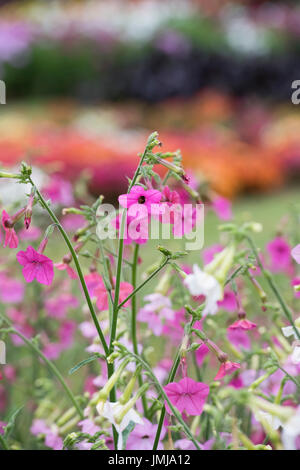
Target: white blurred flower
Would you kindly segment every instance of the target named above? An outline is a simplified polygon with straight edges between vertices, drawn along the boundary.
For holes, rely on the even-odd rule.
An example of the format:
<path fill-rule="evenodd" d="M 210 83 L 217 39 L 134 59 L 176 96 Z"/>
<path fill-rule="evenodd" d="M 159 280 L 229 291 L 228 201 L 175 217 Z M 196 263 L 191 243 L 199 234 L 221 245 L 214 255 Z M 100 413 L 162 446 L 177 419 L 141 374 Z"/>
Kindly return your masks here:
<path fill-rule="evenodd" d="M 300 433 L 300 407 L 298 407 L 296 412 L 291 419 L 287 421 L 287 423 L 283 425 L 282 440 L 283 445 L 285 450 L 296 450 L 298 449 L 297 444 L 297 438 L 299 437 Z"/>
<path fill-rule="evenodd" d="M 218 306 L 217 302 L 223 298 L 223 292 L 222 288 L 220 284 L 215 277 L 203 271 L 195 264 L 193 266 L 193 273 L 188 275 L 184 280 L 184 283 L 188 288 L 191 294 L 194 296 L 204 295 L 206 298 L 206 303 L 205 307 L 203 311 L 203 316 L 210 314 L 214 315 L 218 311 Z"/>

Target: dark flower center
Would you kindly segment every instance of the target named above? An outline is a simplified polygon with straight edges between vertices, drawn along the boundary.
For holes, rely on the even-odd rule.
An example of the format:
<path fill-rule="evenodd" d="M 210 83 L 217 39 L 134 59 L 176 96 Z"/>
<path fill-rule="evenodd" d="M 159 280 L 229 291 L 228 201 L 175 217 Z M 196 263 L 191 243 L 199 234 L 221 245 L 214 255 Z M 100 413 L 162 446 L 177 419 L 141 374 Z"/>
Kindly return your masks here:
<path fill-rule="evenodd" d="M 144 204 L 146 200 L 145 195 L 144 197 L 143 195 L 138 198 L 138 203 L 140 204 Z"/>
<path fill-rule="evenodd" d="M 141 439 L 147 439 L 151 436 L 147 435 L 145 435 L 141 437 L 143 438 Z"/>

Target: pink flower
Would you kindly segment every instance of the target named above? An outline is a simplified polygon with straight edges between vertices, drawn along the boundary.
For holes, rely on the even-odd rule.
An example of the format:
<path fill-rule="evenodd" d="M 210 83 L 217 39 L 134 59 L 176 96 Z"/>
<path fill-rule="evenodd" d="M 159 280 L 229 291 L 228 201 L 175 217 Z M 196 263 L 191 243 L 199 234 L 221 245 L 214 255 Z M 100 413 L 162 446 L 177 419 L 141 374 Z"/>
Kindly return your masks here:
<path fill-rule="evenodd" d="M 291 252 L 289 244 L 286 242 L 284 238 L 280 237 L 276 237 L 275 239 L 268 243 L 266 248 L 270 255 L 271 259 L 271 264 L 270 269 L 275 272 L 281 271 L 282 270 L 286 270 L 290 268 L 291 264 L 290 256 Z"/>
<path fill-rule="evenodd" d="M 236 296 L 235 296 L 234 292 L 229 289 L 225 289 L 223 299 L 219 301 L 218 300 L 218 304 L 219 308 L 221 308 L 230 312 L 234 312 L 237 308 Z"/>
<path fill-rule="evenodd" d="M 291 255 L 298 264 L 300 264 L 300 244 L 299 244 L 293 248 L 291 252 Z"/>
<path fill-rule="evenodd" d="M 62 262 L 60 263 L 54 263 L 55 268 L 61 271 L 66 270 L 66 271 L 68 275 L 71 279 L 77 279 L 77 274 L 74 269 L 69 266 L 69 263 Z"/>
<path fill-rule="evenodd" d="M 135 217 L 130 216 L 127 212 L 126 217 L 126 224 L 123 236 L 125 246 L 134 242 L 138 244 L 145 244 L 148 240 L 148 213 L 146 209 L 146 217 L 142 217 L 142 221 L 139 214 Z M 118 232 L 120 229 L 120 222 L 121 218 L 120 213 L 113 221 L 112 219 L 112 224 Z M 140 222 L 138 224 L 138 218 Z"/>
<path fill-rule="evenodd" d="M 212 203 L 212 207 L 215 212 L 217 215 L 221 220 L 227 220 L 225 221 L 232 219 L 232 215 L 231 202 L 227 199 L 223 197 L 219 196 L 214 199 Z"/>
<path fill-rule="evenodd" d="M 49 285 L 52 283 L 54 275 L 53 262 L 50 258 L 36 251 L 32 246 L 28 246 L 26 251 L 19 251 L 17 254 L 17 259 L 20 264 L 24 266 L 22 272 L 26 282 L 30 283 L 35 279 L 40 283 L 45 285 Z"/>
<path fill-rule="evenodd" d="M 4 429 L 7 424 L 6 422 L 2 421 L 0 421 L 0 434 L 3 435 L 4 435 Z"/>
<path fill-rule="evenodd" d="M 249 350 L 250 350 L 251 346 L 251 342 L 248 335 L 246 334 L 244 330 L 240 329 L 228 329 L 227 331 L 227 335 L 228 339 L 233 345 L 239 349 L 244 348 L 242 349 Z"/>
<path fill-rule="evenodd" d="M 234 330 L 238 329 L 245 330 L 251 330 L 257 327 L 257 325 L 249 320 L 248 320 L 245 318 L 239 318 L 239 319 L 228 327 L 228 329 Z"/>
<path fill-rule="evenodd" d="M 64 293 L 66 294 L 62 294 L 56 298 L 52 299 L 47 299 L 45 302 L 45 307 L 49 316 L 55 318 L 63 318 L 66 314 L 67 310 L 70 308 L 74 308 L 78 307 L 79 301 L 78 303 L 78 299 L 70 294 Z"/>
<path fill-rule="evenodd" d="M 152 450 L 154 442 L 157 429 L 157 425 L 152 424 L 151 422 L 144 418 L 143 424 L 137 424 L 132 432 L 131 432 L 127 441 L 126 450 Z M 164 438 L 165 434 L 165 430 L 164 427 L 160 437 L 160 441 Z M 162 450 L 164 449 L 162 444 L 163 443 L 159 442 L 157 449 Z"/>
<path fill-rule="evenodd" d="M 209 352 L 210 351 L 208 347 L 205 343 L 202 343 L 200 347 L 195 351 L 195 354 L 198 366 L 201 367 L 202 364 L 205 358 Z"/>
<path fill-rule="evenodd" d="M 43 188 L 43 194 L 48 198 L 50 198 L 53 203 L 57 203 L 66 206 L 71 206 L 74 202 L 72 187 L 72 184 L 68 181 L 64 179 L 59 175 L 52 175 L 51 179 L 48 185 Z"/>
<path fill-rule="evenodd" d="M 194 416 L 202 414 L 204 404 L 207 397 L 209 393 L 209 388 L 205 383 L 197 382 L 190 378 L 186 377 L 177 383 L 175 382 L 169 384 L 164 387 L 164 389 L 168 397 L 171 402 L 181 413 L 184 411 L 188 414 Z M 166 408 L 169 413 L 171 413 L 171 411 L 166 403 Z"/>
<path fill-rule="evenodd" d="M 34 241 L 40 238 L 42 232 L 41 232 L 40 228 L 30 225 L 30 226 L 28 229 L 24 228 L 20 230 L 19 235 L 21 239 L 21 240 L 25 240 Z"/>
<path fill-rule="evenodd" d="M 4 229 L 5 233 L 5 236 L 4 247 L 9 246 L 9 248 L 13 248 L 11 249 L 17 248 L 18 244 L 18 238 L 14 229 L 14 227 L 9 216 L 5 210 L 3 210 L 2 213 L 2 225 Z"/>
<path fill-rule="evenodd" d="M 142 204 L 147 207 L 149 214 L 151 211 L 151 204 L 157 204 L 161 201 L 162 195 L 160 191 L 151 189 L 152 190 L 146 190 L 141 186 L 133 186 L 129 194 L 120 195 L 118 199 L 121 206 L 125 208 L 128 208 L 135 204 Z"/>
<path fill-rule="evenodd" d="M 101 281 L 94 290 L 94 294 L 93 294 L 97 299 L 96 305 L 99 310 L 107 310 L 108 308 L 108 296 L 104 283 L 101 277 Z M 127 297 L 133 290 L 133 288 L 131 284 L 127 282 L 121 282 L 120 284 L 119 299 L 119 303 L 123 302 Z M 129 301 L 123 306 L 126 307 L 129 305 Z M 113 288 L 112 293 L 113 299 L 114 297 L 114 290 Z M 115 278 L 113 280 L 115 283 Z"/>
<path fill-rule="evenodd" d="M 226 361 L 221 363 L 219 370 L 217 374 L 214 379 L 215 380 L 219 380 L 226 376 L 227 375 L 229 375 L 241 367 L 240 364 L 226 360 Z"/>
<path fill-rule="evenodd" d="M 3 277 L 1 272 L 0 279 L 0 298 L 3 303 L 18 303 L 22 301 L 24 296 L 24 287 L 23 283 L 17 280 L 9 278 L 4 273 Z"/>

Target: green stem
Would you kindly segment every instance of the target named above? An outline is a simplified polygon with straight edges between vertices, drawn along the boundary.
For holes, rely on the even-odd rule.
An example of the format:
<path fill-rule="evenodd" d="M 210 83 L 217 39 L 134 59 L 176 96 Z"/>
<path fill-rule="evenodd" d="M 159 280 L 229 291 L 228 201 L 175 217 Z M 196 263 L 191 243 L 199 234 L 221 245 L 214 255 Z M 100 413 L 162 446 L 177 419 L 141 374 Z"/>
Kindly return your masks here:
<path fill-rule="evenodd" d="M 272 290 L 279 302 L 286 317 L 292 326 L 297 337 L 300 341 L 300 334 L 293 320 L 292 313 L 280 293 L 270 273 L 266 271 L 262 264 L 256 247 L 253 241 L 250 236 L 246 235 L 246 238 L 256 258 L 258 264 L 264 276 Z"/>
<path fill-rule="evenodd" d="M 68 236 L 56 216 L 50 208 L 38 189 L 33 182 L 31 178 L 29 178 L 29 181 L 35 189 L 36 193 L 40 200 L 43 206 L 46 210 L 53 221 L 57 224 L 58 228 L 64 239 L 69 249 L 74 261 L 76 268 L 85 296 L 91 315 L 99 336 L 101 342 L 106 355 L 107 356 L 109 352 L 102 330 L 96 315 L 87 287 L 81 268 L 77 255 Z"/>
<path fill-rule="evenodd" d="M 166 258 L 163 262 L 148 278 L 135 289 L 131 292 L 131 294 L 127 296 L 127 298 L 118 305 L 118 310 L 132 298 L 136 295 L 136 293 L 140 290 L 154 277 L 166 266 L 169 261 L 169 258 Z"/>
<path fill-rule="evenodd" d="M 47 358 L 33 342 L 27 339 L 24 335 L 14 328 L 10 321 L 4 316 L 0 314 L 1 318 L 9 325 L 11 332 L 15 334 L 21 338 L 27 346 L 29 346 L 47 365 L 51 371 L 56 377 L 60 383 L 76 409 L 81 419 L 84 419 L 84 415 L 77 402 L 72 392 L 64 380 L 61 374 L 54 364 Z"/>
<path fill-rule="evenodd" d="M 161 433 L 166 411 L 165 405 L 164 405 L 161 411 L 160 418 L 159 420 L 156 434 L 153 447 L 153 450 L 157 450 L 158 445 Z M 180 363 L 180 354 L 178 349 L 170 373 L 167 380 L 167 384 L 173 381 L 174 379 Z"/>
<path fill-rule="evenodd" d="M 4 451 L 5 450 L 9 450 L 9 447 L 4 437 L 0 434 L 0 443 Z"/>
<path fill-rule="evenodd" d="M 137 333 L 136 329 L 137 301 L 135 293 L 131 299 L 131 337 L 133 345 L 133 350 L 136 355 L 138 355 L 138 350 Z M 132 274 L 131 279 L 134 290 L 136 289 L 137 274 L 138 258 L 139 250 L 139 246 L 136 242 L 134 249 L 133 261 L 132 266 Z M 142 394 L 142 403 L 145 417 L 149 416 L 148 415 L 147 405 L 146 394 Z M 139 373 L 138 378 L 139 388 L 143 385 L 142 375 Z"/>

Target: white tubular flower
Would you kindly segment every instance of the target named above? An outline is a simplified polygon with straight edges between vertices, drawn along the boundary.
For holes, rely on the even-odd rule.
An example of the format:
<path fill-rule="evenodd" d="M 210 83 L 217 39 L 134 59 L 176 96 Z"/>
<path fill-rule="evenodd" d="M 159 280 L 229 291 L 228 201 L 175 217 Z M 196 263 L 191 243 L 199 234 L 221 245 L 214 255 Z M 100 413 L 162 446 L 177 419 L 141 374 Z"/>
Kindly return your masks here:
<path fill-rule="evenodd" d="M 292 418 L 288 420 L 286 424 L 283 425 L 282 440 L 283 445 L 285 450 L 298 450 L 299 446 L 297 445 L 297 441 L 299 441 L 300 429 L 300 407 L 298 407 L 297 411 L 293 416 Z"/>
<path fill-rule="evenodd" d="M 286 337 L 294 336 L 295 339 L 297 339 L 297 336 L 293 327 L 294 326 L 289 326 L 281 328 L 283 335 Z M 298 327 L 297 329 L 300 334 L 300 330 Z"/>
<path fill-rule="evenodd" d="M 300 343 L 298 342 L 294 347 L 291 357 L 291 362 L 295 365 L 300 363 Z"/>
<path fill-rule="evenodd" d="M 206 303 L 205 307 L 203 311 L 203 316 L 210 314 L 214 315 L 218 311 L 218 306 L 217 302 L 223 298 L 223 290 L 220 284 L 215 277 L 203 271 L 195 263 L 193 266 L 193 273 L 188 275 L 183 281 L 193 296 L 205 295 L 206 299 Z"/>
<path fill-rule="evenodd" d="M 123 407 L 119 402 L 111 402 L 107 401 L 104 406 L 103 410 L 99 410 L 99 414 L 110 421 L 115 427 L 118 434 L 118 441 L 117 446 L 118 450 L 123 450 L 123 436 L 122 434 L 131 421 L 135 423 L 135 424 L 139 424 L 143 425 L 144 423 L 143 421 L 136 411 L 132 408 L 125 414 L 121 422 L 117 424 L 116 421 L 116 416 L 122 411 Z"/>
<path fill-rule="evenodd" d="M 267 412 L 259 410 L 254 413 L 255 417 L 256 420 L 263 424 L 264 420 L 265 421 L 275 430 L 279 429 L 279 428 L 282 424 L 279 418 L 275 416 L 274 416 Z"/>

